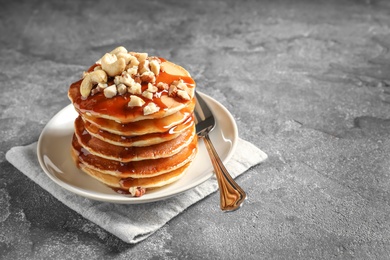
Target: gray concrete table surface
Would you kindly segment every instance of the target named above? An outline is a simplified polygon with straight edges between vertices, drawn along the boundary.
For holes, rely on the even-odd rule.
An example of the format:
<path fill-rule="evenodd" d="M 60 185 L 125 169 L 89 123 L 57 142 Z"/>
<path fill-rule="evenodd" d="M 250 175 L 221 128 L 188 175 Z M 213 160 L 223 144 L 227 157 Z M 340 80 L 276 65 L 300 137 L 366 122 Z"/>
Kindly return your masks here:
<path fill-rule="evenodd" d="M 0 128 L 1 134 L 0 159 L 0 259 L 189 259 L 389 259 L 390 252 L 390 1 L 253 1 L 100 1 L 26 1 L 2 1 L 0 11 Z M 247 203 L 238 211 L 228 214 L 220 212 L 217 192 L 187 209 L 146 240 L 136 245 L 129 245 L 72 211 L 22 174 L 5 160 L 5 154 L 12 146 L 29 144 L 37 140 L 41 131 L 50 118 L 69 103 L 67 92 L 69 84 L 78 79 L 83 71 L 103 54 L 121 44 L 130 50 L 146 52 L 166 58 L 184 66 L 195 78 L 198 89 L 221 102 L 233 115 L 237 123 L 240 137 L 253 143 L 269 155 L 268 160 L 239 177 L 236 181 L 250 194 Z"/>

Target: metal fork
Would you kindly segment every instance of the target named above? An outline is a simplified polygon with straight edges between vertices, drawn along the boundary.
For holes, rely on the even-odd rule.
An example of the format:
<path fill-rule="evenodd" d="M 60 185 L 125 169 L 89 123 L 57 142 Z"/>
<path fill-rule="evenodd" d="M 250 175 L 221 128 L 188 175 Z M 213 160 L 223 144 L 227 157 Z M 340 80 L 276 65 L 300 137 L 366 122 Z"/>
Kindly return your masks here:
<path fill-rule="evenodd" d="M 210 109 L 207 104 L 201 96 L 195 91 L 196 100 L 196 104 L 194 112 L 196 120 L 196 129 L 197 135 L 203 139 L 211 160 L 218 182 L 220 193 L 220 206 L 223 211 L 232 211 L 238 209 L 246 198 L 246 194 L 242 188 L 238 185 L 230 175 L 217 153 L 209 137 L 209 132 L 214 129 L 216 124 L 215 119 Z"/>

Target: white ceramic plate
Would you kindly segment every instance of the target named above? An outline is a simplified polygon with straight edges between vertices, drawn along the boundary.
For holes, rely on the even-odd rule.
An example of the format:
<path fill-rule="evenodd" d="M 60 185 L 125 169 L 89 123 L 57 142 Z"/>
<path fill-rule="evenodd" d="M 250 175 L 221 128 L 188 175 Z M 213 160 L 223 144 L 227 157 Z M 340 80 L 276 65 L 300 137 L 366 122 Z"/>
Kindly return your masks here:
<path fill-rule="evenodd" d="M 213 173 L 212 165 L 206 149 L 202 140 L 199 140 L 199 148 L 197 156 L 185 175 L 181 179 L 174 183 L 164 187 L 151 190 L 141 197 L 135 198 L 128 195 L 118 194 L 110 188 L 94 179 L 77 168 L 71 157 L 71 141 L 74 130 L 74 121 L 78 114 L 77 114 L 72 105 L 68 105 L 54 116 L 48 123 L 43 130 L 38 141 L 37 152 L 40 165 L 49 178 L 62 187 L 74 193 L 91 199 L 116 203 L 122 203 L 133 204 L 151 202 L 168 198 L 192 188 L 202 183 L 211 177 Z M 217 125 L 210 135 L 210 137 L 216 149 L 222 160 L 226 163 L 232 155 L 236 147 L 238 138 L 237 126 L 232 116 L 226 108 L 218 102 L 205 94 L 200 93 L 212 110 L 216 118 Z"/>

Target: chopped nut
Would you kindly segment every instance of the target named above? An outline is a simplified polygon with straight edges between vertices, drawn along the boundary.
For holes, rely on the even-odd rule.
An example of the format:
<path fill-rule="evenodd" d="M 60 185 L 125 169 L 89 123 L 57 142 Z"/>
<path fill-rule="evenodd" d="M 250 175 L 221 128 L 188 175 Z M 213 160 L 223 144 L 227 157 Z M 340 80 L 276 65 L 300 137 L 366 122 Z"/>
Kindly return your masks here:
<path fill-rule="evenodd" d="M 150 72 L 149 63 L 148 59 L 147 61 L 146 59 L 145 61 L 140 63 L 139 68 L 139 73 L 142 74 L 146 72 Z"/>
<path fill-rule="evenodd" d="M 148 83 L 148 86 L 147 91 L 150 92 L 154 93 L 158 91 L 158 88 L 152 84 L 150 83 Z"/>
<path fill-rule="evenodd" d="M 120 46 L 116 48 L 109 53 L 110 54 L 114 55 L 118 55 L 120 53 L 127 53 L 127 49 L 122 46 Z M 102 58 L 97 61 L 95 63 L 100 65 L 102 62 Z"/>
<path fill-rule="evenodd" d="M 129 67 L 127 70 L 127 73 L 132 76 L 135 76 L 138 72 L 138 66 L 131 66 L 133 67 Z"/>
<path fill-rule="evenodd" d="M 148 57 L 148 53 L 134 53 L 134 55 L 140 63 L 144 62 L 147 58 Z"/>
<path fill-rule="evenodd" d="M 134 76 L 134 80 L 136 83 L 140 83 L 141 85 L 142 81 L 141 78 L 138 74 Z"/>
<path fill-rule="evenodd" d="M 157 85 L 157 88 L 160 90 L 168 90 L 169 89 L 169 85 L 168 84 L 163 82 L 159 82 Z"/>
<path fill-rule="evenodd" d="M 142 97 L 143 95 L 144 97 L 149 99 L 152 100 L 153 98 L 153 93 L 150 92 L 146 90 L 142 93 Z"/>
<path fill-rule="evenodd" d="M 146 193 L 146 189 L 145 188 L 137 187 L 130 187 L 129 190 L 130 194 L 134 197 L 140 197 Z"/>
<path fill-rule="evenodd" d="M 117 89 L 115 84 L 114 84 L 110 86 L 108 86 L 108 87 L 104 89 L 104 93 L 105 97 L 110 98 L 114 97 L 117 93 Z"/>
<path fill-rule="evenodd" d="M 91 93 L 95 94 L 102 91 L 107 98 L 111 98 L 118 94 L 123 95 L 128 92 L 134 97 L 129 102 L 129 106 L 143 106 L 146 99 L 152 100 L 158 91 L 168 91 L 169 97 L 179 97 L 185 100 L 190 100 L 193 95 L 190 89 L 182 79 L 173 81 L 170 85 L 164 82 L 159 82 L 155 85 L 157 76 L 160 74 L 162 61 L 157 57 L 153 56 L 149 57 L 147 53 L 128 52 L 124 47 L 120 46 L 110 52 L 105 54 L 96 64 L 92 72 L 85 72 L 83 75 L 83 80 L 80 86 L 80 92 L 84 98 L 88 97 Z M 155 113 L 161 109 L 154 103 L 150 103 L 144 107 L 144 115 Z M 113 78 L 114 84 L 107 87 L 107 80 L 112 81 Z M 148 84 L 146 90 L 142 92 L 142 84 Z M 143 95 L 136 97 L 134 95 Z"/>
<path fill-rule="evenodd" d="M 142 90 L 140 89 L 142 88 L 141 84 L 137 83 L 136 83 L 132 84 L 132 85 L 128 87 L 128 92 L 132 94 L 141 94 Z"/>
<path fill-rule="evenodd" d="M 176 86 L 180 84 L 181 83 L 183 83 L 183 81 L 181 78 L 180 80 L 176 80 L 171 83 L 171 84 Z"/>
<path fill-rule="evenodd" d="M 172 84 L 172 85 L 169 86 L 168 92 L 168 96 L 172 97 L 176 96 L 177 92 L 177 90 L 178 90 L 176 86 Z"/>
<path fill-rule="evenodd" d="M 173 81 L 169 87 L 168 94 L 170 97 L 174 97 L 178 96 L 183 99 L 186 100 L 190 100 L 191 98 L 190 94 L 188 92 L 188 88 L 186 83 L 181 79 L 179 80 L 177 80 Z"/>
<path fill-rule="evenodd" d="M 117 76 L 115 77 L 114 82 L 117 85 L 122 84 L 120 83 L 124 84 L 129 87 L 135 84 L 135 82 L 131 75 L 126 72 L 125 72 L 121 74 L 123 75 Z"/>
<path fill-rule="evenodd" d="M 140 62 L 138 60 L 134 55 L 132 55 L 129 62 L 129 67 L 133 67 L 136 66 L 138 67 Z"/>
<path fill-rule="evenodd" d="M 106 87 L 107 88 L 108 85 L 105 83 L 98 83 L 98 84 L 96 88 L 99 92 L 103 91 Z"/>
<path fill-rule="evenodd" d="M 146 106 L 143 109 L 144 115 L 147 115 L 152 114 L 159 111 L 160 108 L 154 103 L 152 102 L 150 103 Z"/>
<path fill-rule="evenodd" d="M 185 83 L 181 82 L 177 84 L 177 88 L 182 90 L 186 90 L 187 89 L 187 85 Z"/>
<path fill-rule="evenodd" d="M 120 95 L 122 95 L 126 93 L 127 92 L 127 88 L 125 84 L 121 83 L 122 84 L 117 85 L 117 90 Z"/>
<path fill-rule="evenodd" d="M 145 103 L 145 101 L 141 98 L 135 95 L 131 95 L 130 97 L 130 101 L 128 103 L 128 107 L 140 107 L 144 105 Z"/>
<path fill-rule="evenodd" d="M 155 74 L 154 76 L 153 72 L 149 71 L 146 71 L 142 73 L 141 77 L 141 81 L 144 82 L 152 82 L 154 83 L 156 79 Z"/>
<path fill-rule="evenodd" d="M 150 61 L 150 66 L 151 70 L 156 76 L 159 75 L 160 69 L 160 62 L 159 64 L 158 60 L 154 59 Z"/>
<path fill-rule="evenodd" d="M 110 54 L 118 55 L 118 54 L 122 53 L 126 53 L 128 52 L 126 48 L 122 46 L 120 46 L 116 48 L 111 51 L 110 50 Z"/>
<path fill-rule="evenodd" d="M 124 81 L 120 78 L 123 76 L 116 76 L 114 79 L 114 84 L 116 84 L 117 85 L 122 83 Z"/>
<path fill-rule="evenodd" d="M 131 62 L 132 57 L 136 58 L 134 56 L 126 52 L 127 53 L 119 53 L 115 56 L 117 56 L 117 58 L 122 58 L 124 59 L 126 64 L 129 64 L 130 60 Z"/>
<path fill-rule="evenodd" d="M 184 90 L 178 90 L 177 93 L 178 96 L 185 100 L 189 100 L 191 99 L 188 93 Z"/>

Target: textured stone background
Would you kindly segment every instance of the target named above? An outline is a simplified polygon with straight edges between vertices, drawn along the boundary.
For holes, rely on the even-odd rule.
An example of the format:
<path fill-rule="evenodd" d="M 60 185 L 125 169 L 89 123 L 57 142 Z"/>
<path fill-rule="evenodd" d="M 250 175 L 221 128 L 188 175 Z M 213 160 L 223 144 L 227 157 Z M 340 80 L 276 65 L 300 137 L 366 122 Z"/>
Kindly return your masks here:
<path fill-rule="evenodd" d="M 386 1 L 270 1 L 133 1 L 2 1 L 0 14 L 0 259 L 103 259 L 109 257 L 120 259 L 306 259 L 310 258 L 339 259 L 387 259 L 390 254 L 390 19 L 390 3 Z M 4 158 L 9 148 L 34 142 L 49 119 L 69 102 L 66 93 L 69 84 L 80 77 L 80 73 L 103 54 L 118 45 L 124 45 L 130 50 L 147 52 L 164 57 L 186 67 L 197 81 L 198 89 L 220 101 L 235 117 L 241 137 L 254 143 L 270 156 L 267 162 L 248 171 L 237 180 L 249 194 L 249 200 L 241 210 L 230 214 L 221 213 L 218 206 L 218 194 L 214 194 L 185 211 L 145 241 L 135 245 L 128 245 L 64 206 L 14 168 Z"/>

